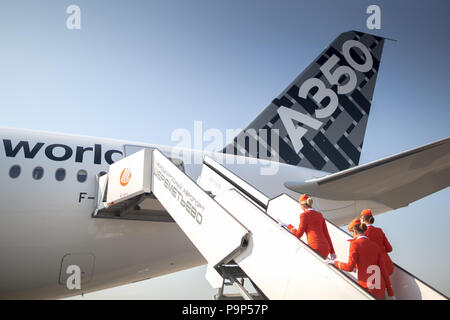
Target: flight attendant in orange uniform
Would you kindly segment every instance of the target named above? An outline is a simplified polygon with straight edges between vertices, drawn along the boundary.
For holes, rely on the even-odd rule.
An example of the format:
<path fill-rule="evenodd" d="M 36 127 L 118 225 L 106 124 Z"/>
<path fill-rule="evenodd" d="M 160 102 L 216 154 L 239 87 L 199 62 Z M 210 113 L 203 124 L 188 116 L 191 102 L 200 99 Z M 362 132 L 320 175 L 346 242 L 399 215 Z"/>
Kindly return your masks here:
<path fill-rule="evenodd" d="M 336 257 L 332 242 L 327 229 L 326 222 L 321 213 L 312 209 L 313 200 L 307 195 L 303 194 L 299 199 L 300 206 L 304 212 L 300 214 L 300 223 L 298 229 L 295 229 L 291 224 L 286 227 L 298 238 L 300 239 L 306 231 L 308 245 L 312 248 L 325 259 L 330 254 L 331 259 L 336 259 Z"/>
<path fill-rule="evenodd" d="M 358 283 L 364 288 L 378 299 L 384 299 L 384 295 L 387 287 L 389 297 L 393 297 L 394 294 L 388 274 L 386 270 L 382 251 L 376 243 L 367 238 L 364 234 L 365 233 L 367 226 L 361 223 L 360 219 L 354 219 L 349 225 L 348 229 L 351 233 L 354 239 L 350 243 L 349 258 L 347 263 L 336 261 L 332 264 L 339 269 L 350 272 L 356 267 L 357 269 Z M 376 279 L 377 273 L 380 278 Z"/>
<path fill-rule="evenodd" d="M 381 228 L 374 227 L 372 224 L 374 223 L 374 217 L 373 217 L 370 209 L 364 209 L 360 214 L 361 222 L 367 226 L 367 231 L 366 229 L 365 235 L 371 240 L 377 243 L 380 248 L 381 248 L 384 255 L 385 260 L 386 264 L 386 269 L 389 275 L 393 275 L 392 274 L 394 270 L 394 266 L 392 261 L 388 253 L 392 251 L 392 247 Z"/>

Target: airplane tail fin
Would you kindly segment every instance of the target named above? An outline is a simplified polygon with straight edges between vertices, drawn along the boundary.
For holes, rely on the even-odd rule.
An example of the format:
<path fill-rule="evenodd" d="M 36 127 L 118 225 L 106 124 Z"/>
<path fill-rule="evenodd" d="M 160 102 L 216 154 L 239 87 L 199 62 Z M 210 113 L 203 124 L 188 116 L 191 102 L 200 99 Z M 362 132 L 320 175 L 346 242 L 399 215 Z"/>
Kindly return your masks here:
<path fill-rule="evenodd" d="M 383 48 L 384 38 L 355 31 L 350 31 L 341 34 L 275 99 L 241 132 L 221 151 L 225 153 L 265 159 L 276 157 L 279 162 L 330 172 L 337 172 L 358 165 Z"/>

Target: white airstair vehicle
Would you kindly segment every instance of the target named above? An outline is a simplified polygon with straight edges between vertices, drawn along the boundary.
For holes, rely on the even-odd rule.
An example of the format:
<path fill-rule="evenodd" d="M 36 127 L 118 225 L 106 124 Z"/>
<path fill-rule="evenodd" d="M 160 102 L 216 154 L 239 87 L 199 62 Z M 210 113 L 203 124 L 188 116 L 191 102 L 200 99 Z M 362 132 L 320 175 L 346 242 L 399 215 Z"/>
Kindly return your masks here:
<path fill-rule="evenodd" d="M 308 246 L 304 238 L 299 240 L 277 222 L 282 221 L 298 226 L 301 209 L 297 201 L 285 194 L 270 199 L 208 156 L 204 158 L 202 170 L 198 180 L 194 181 L 183 172 L 182 163 L 170 160 L 157 149 L 145 148 L 111 165 L 108 173 L 98 177 L 98 203 L 92 217 L 101 218 L 132 219 L 158 221 L 175 221 L 200 252 L 208 263 L 206 277 L 212 287 L 219 290 L 218 299 L 226 298 L 224 291 L 225 285 L 233 285 L 245 299 L 351 299 L 370 300 L 375 298 L 357 283 L 356 274 L 342 271 L 335 268 Z M 397 300 L 449 299 L 400 267 L 396 265 L 391 280 Z M 327 220 L 327 226 L 339 261 L 347 261 L 350 235 Z M 257 293 L 251 293 L 242 283 L 242 279 L 248 279 Z"/>

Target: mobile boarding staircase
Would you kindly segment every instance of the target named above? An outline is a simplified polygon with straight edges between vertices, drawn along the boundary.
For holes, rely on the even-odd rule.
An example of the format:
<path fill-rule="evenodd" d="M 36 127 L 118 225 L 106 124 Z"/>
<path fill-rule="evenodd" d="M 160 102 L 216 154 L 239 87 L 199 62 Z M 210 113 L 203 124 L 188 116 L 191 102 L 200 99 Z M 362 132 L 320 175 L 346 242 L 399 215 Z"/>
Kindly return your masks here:
<path fill-rule="evenodd" d="M 111 165 L 108 174 L 98 177 L 97 207 L 92 216 L 98 218 L 115 218 L 144 220 L 151 216 L 151 221 L 167 221 L 167 211 L 208 262 L 206 278 L 213 287 L 220 290 L 216 298 L 227 298 L 223 294 L 224 286 L 233 285 L 245 299 L 375 299 L 372 295 L 357 284 L 355 273 L 343 272 L 330 265 L 305 243 L 304 237 L 300 241 L 276 221 L 282 221 L 298 226 L 300 209 L 299 203 L 286 194 L 270 199 L 209 157 L 205 157 L 201 173 L 196 183 L 178 166 L 158 150 L 148 148 L 135 153 Z M 395 264 L 395 269 L 391 279 L 396 299 L 449 299 Z M 350 235 L 327 220 L 327 226 L 339 261 L 347 261 Z M 239 279 L 249 279 L 257 294 L 251 294 Z"/>

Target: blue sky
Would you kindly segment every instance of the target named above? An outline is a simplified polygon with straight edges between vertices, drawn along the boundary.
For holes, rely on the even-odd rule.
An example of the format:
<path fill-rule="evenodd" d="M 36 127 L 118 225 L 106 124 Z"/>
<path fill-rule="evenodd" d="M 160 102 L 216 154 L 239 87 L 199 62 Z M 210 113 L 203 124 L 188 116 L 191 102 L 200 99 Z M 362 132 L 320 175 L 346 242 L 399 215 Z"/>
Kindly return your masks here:
<path fill-rule="evenodd" d="M 341 32 L 351 30 L 369 32 L 398 40 L 386 40 L 360 163 L 365 163 L 444 138 L 449 136 L 450 64 L 448 58 L 450 46 L 448 39 L 450 2 L 441 0 L 421 1 L 295 1 L 291 0 L 271 1 L 202 0 L 176 1 L 89 1 L 85 0 L 31 1 L 1 1 L 0 8 L 0 36 L 2 43 L 0 54 L 0 126 L 46 130 L 172 145 L 171 133 L 178 128 L 193 130 L 194 120 L 203 120 L 203 128 L 233 129 L 245 127 L 276 96 Z M 384 229 L 394 247 L 393 260 L 446 294 L 450 295 L 448 243 L 450 189 L 446 188 L 409 206 L 377 217 L 375 222 Z M 202 267 L 165 278 L 151 280 L 135 285 L 143 287 L 142 297 L 151 297 L 155 281 L 167 280 L 168 297 L 181 298 L 173 279 L 184 281 L 195 275 L 199 280 L 198 292 L 190 294 L 194 297 L 210 298 Z M 381 8 L 381 30 L 371 31 L 366 28 L 366 7 L 377 3 Z M 66 7 L 76 3 L 81 9 L 81 30 L 68 30 L 66 26 Z M 141 292 L 130 285 L 95 297 L 121 298 L 132 292 Z"/>

